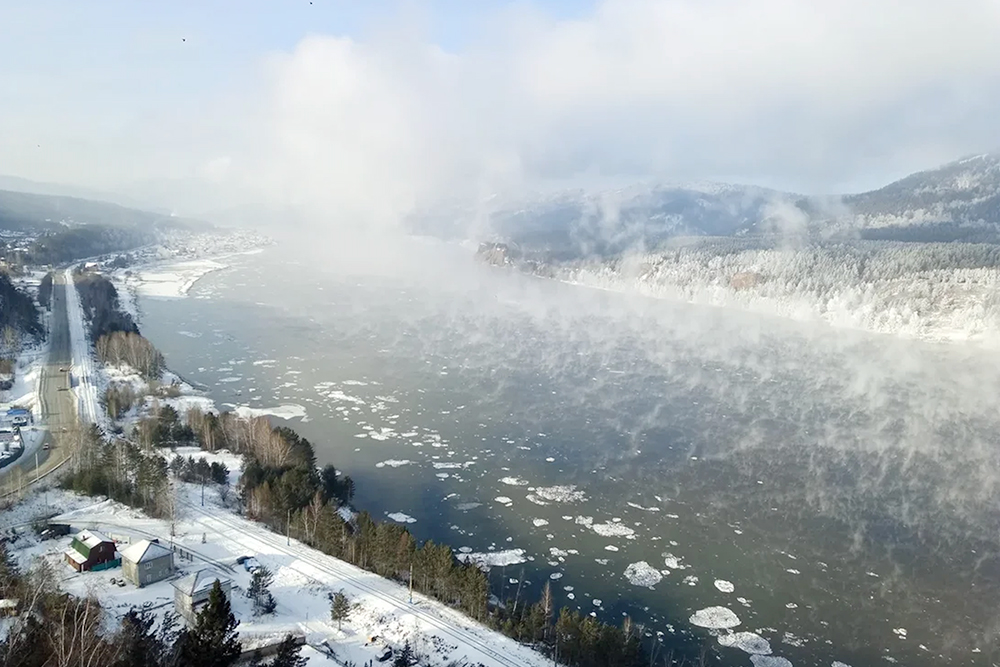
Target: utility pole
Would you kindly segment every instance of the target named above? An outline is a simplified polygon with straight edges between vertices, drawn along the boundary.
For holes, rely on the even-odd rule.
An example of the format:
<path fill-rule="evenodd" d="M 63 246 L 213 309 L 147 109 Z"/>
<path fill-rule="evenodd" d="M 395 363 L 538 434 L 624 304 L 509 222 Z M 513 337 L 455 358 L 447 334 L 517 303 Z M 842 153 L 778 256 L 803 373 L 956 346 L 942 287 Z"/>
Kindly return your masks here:
<path fill-rule="evenodd" d="M 204 499 L 205 481 L 204 474 L 202 474 L 201 479 L 201 506 L 204 507 Z"/>
<path fill-rule="evenodd" d="M 35 468 L 36 476 L 35 483 L 37 484 L 39 480 L 39 470 L 38 453 L 36 450 L 35 455 Z M 23 442 L 22 445 L 23 447 Z"/>
<path fill-rule="evenodd" d="M 413 565 L 411 560 L 409 571 L 409 604 L 413 604 Z"/>
<path fill-rule="evenodd" d="M 286 546 L 290 546 L 290 507 L 287 511 L 286 520 Z"/>

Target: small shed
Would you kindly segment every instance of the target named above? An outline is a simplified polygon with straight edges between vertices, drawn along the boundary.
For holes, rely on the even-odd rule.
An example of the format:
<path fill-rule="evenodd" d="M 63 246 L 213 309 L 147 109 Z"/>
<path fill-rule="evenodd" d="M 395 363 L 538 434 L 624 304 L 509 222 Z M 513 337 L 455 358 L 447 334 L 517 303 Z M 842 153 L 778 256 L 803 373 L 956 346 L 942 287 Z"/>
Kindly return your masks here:
<path fill-rule="evenodd" d="M 176 580 L 172 584 L 175 590 L 174 601 L 175 610 L 190 624 L 195 624 L 198 613 L 207 602 L 214 583 L 218 580 L 225 596 L 230 599 L 232 580 L 224 575 L 211 568 L 206 568 Z"/>
<path fill-rule="evenodd" d="M 137 586 L 141 587 L 164 579 L 170 576 L 174 569 L 172 552 L 159 544 L 148 540 L 143 540 L 130 545 L 121 552 L 122 560 L 122 568 L 124 576 Z"/>
<path fill-rule="evenodd" d="M 66 560 L 73 568 L 79 572 L 97 569 L 106 569 L 117 564 L 115 543 L 111 539 L 96 531 L 83 530 L 74 537 L 70 549 L 65 552 Z"/>
<path fill-rule="evenodd" d="M 17 616 L 20 605 L 20 601 L 15 598 L 5 598 L 0 600 L 0 617 Z"/>

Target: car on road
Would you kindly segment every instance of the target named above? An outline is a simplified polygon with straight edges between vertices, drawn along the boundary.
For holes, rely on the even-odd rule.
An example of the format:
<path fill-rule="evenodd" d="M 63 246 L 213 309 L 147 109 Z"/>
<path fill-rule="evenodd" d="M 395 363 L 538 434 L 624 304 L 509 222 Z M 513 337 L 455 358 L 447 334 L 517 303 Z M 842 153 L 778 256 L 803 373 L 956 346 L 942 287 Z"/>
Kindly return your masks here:
<path fill-rule="evenodd" d="M 69 369 L 67 368 L 62 367 L 58 370 L 61 372 L 69 372 Z"/>
<path fill-rule="evenodd" d="M 44 452 L 50 449 L 50 447 L 49 443 L 45 443 L 42 448 Z"/>
<path fill-rule="evenodd" d="M 68 388 L 66 387 L 60 387 L 59 386 L 58 391 L 68 391 Z"/>

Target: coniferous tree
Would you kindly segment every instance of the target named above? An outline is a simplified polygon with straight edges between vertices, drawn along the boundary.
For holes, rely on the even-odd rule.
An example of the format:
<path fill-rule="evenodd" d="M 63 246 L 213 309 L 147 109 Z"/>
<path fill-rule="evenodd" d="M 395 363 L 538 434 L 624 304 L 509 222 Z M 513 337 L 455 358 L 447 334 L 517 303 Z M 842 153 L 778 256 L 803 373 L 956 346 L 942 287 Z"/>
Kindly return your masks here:
<path fill-rule="evenodd" d="M 348 619 L 351 611 L 351 605 L 346 595 L 341 591 L 337 591 L 331 597 L 331 620 L 338 622 L 338 630 L 340 630 L 343 621 Z"/>
<path fill-rule="evenodd" d="M 223 592 L 220 584 L 217 580 L 213 585 L 207 604 L 198 614 L 195 628 L 183 630 L 178 638 L 176 654 L 178 667 L 229 667 L 234 664 L 240 655 L 242 649 L 236 629 L 239 623 L 232 612 L 230 603 Z"/>
<path fill-rule="evenodd" d="M 168 664 L 166 659 L 172 649 L 176 637 L 174 617 L 168 614 L 162 623 L 159 630 L 154 629 L 155 618 L 146 610 L 138 611 L 130 609 L 121 620 L 119 629 L 113 641 L 116 652 L 115 660 L 111 663 L 113 667 L 158 667 Z"/>
<path fill-rule="evenodd" d="M 403 647 L 396 655 L 393 661 L 393 667 L 411 667 L 415 662 L 412 648 L 409 640 L 406 640 Z"/>
<path fill-rule="evenodd" d="M 289 634 L 283 640 L 279 646 L 276 654 L 274 658 L 270 663 L 270 667 L 305 667 L 308 661 L 305 657 L 301 656 L 301 644 L 298 643 L 293 635 Z"/>

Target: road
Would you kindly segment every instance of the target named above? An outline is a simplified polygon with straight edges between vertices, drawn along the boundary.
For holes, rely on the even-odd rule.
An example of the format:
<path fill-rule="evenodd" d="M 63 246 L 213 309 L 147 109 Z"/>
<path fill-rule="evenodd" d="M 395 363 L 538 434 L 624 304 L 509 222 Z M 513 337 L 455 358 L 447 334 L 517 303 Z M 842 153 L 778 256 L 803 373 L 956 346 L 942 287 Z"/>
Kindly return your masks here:
<path fill-rule="evenodd" d="M 37 470 L 35 452 L 27 449 L 16 462 L 0 470 L 0 496 L 9 494 L 38 475 L 42 475 L 64 461 L 71 453 L 73 439 L 64 434 L 75 432 L 77 425 L 76 403 L 73 393 L 69 390 L 70 374 L 60 369 L 69 369 L 71 362 L 71 348 L 64 274 L 57 271 L 54 275 L 51 302 L 52 312 L 48 359 L 41 369 L 39 384 L 40 419 L 38 425 L 45 429 L 45 434 L 37 449 Z"/>

